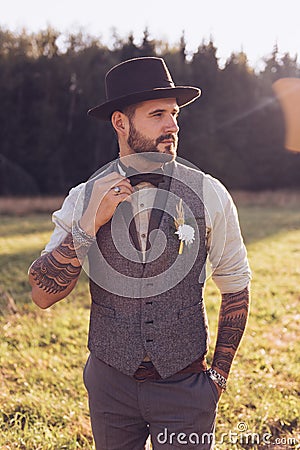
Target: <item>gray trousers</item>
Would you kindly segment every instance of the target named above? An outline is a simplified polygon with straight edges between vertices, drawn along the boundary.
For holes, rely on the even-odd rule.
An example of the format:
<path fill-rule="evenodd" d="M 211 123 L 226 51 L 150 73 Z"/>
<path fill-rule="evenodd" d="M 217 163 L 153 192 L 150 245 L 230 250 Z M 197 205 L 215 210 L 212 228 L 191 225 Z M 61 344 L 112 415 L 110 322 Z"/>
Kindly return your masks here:
<path fill-rule="evenodd" d="M 138 382 L 132 377 L 126 375 L 106 364 L 91 354 L 88 359 L 84 371 L 84 382 L 88 393 L 91 422 L 93 434 L 97 450 L 143 450 L 147 439 L 150 433 L 153 450 L 195 449 L 208 450 L 213 448 L 213 440 L 218 398 L 216 386 L 206 373 L 175 375 L 164 380 Z"/>

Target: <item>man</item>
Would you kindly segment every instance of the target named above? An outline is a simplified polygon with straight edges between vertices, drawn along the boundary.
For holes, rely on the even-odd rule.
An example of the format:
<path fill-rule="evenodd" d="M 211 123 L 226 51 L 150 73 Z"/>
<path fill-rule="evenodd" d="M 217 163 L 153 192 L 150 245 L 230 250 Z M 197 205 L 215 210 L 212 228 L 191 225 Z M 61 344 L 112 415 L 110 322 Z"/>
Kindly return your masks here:
<path fill-rule="evenodd" d="M 198 170 L 179 163 L 176 154 L 179 129 L 177 119 L 180 109 L 200 96 L 200 89 L 193 87 L 175 86 L 163 59 L 148 57 L 126 61 L 112 68 L 106 76 L 106 102 L 90 110 L 88 114 L 111 122 L 118 137 L 120 159 L 111 163 L 88 181 L 71 190 L 60 211 L 54 214 L 55 230 L 42 256 L 31 265 L 29 277 L 34 301 L 44 309 L 68 295 L 77 282 L 86 253 L 89 263 L 90 290 L 92 299 L 89 338 L 90 355 L 84 370 L 84 380 L 88 391 L 92 428 L 97 450 L 142 450 L 150 432 L 153 450 L 183 448 L 211 449 L 218 400 L 225 388 L 231 365 L 245 327 L 248 313 L 250 272 L 234 205 L 228 193 L 218 181 Z M 212 268 L 212 276 L 222 294 L 217 341 L 211 368 L 207 370 L 205 356 L 208 350 L 208 328 L 202 292 L 206 277 L 205 266 L 207 254 Z"/>

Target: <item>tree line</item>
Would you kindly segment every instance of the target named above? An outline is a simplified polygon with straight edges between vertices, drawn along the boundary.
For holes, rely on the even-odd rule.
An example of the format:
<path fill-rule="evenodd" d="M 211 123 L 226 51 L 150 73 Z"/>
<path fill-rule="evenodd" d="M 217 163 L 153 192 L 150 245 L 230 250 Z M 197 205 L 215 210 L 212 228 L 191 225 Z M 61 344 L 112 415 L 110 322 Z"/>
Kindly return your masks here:
<path fill-rule="evenodd" d="M 129 58 L 143 56 L 161 56 L 166 60 L 176 84 L 199 86 L 202 90 L 201 98 L 182 111 L 179 118 L 180 132 L 179 155 L 195 164 L 204 171 L 217 177 L 230 189 L 258 190 L 300 187 L 300 153 L 290 152 L 284 149 L 285 126 L 282 109 L 272 89 L 272 82 L 283 77 L 300 77 L 300 69 L 296 58 L 287 53 L 281 56 L 276 45 L 269 56 L 264 58 L 264 67 L 258 72 L 251 68 L 244 52 L 233 53 L 221 69 L 217 56 L 217 49 L 212 39 L 200 43 L 196 52 L 187 55 L 184 34 L 177 45 L 170 46 L 167 42 L 152 39 L 146 29 L 141 44 L 136 44 L 133 35 L 120 39 L 116 33 L 111 47 L 104 45 L 100 40 L 81 32 L 65 35 L 50 28 L 31 34 L 25 30 L 17 34 L 5 29 L 0 30 L 0 195 L 65 194 L 69 188 L 84 180 L 105 163 L 117 157 L 118 151 L 115 135 L 110 125 L 86 116 L 87 109 L 104 101 L 104 75 L 114 65 Z"/>

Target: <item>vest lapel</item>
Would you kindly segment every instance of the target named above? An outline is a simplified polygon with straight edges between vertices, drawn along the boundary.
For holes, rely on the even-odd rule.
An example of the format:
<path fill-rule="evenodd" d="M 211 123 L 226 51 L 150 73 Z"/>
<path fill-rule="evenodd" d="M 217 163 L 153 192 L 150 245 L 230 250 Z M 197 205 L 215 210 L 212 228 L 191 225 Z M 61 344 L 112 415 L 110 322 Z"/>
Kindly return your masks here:
<path fill-rule="evenodd" d="M 125 222 L 126 228 L 127 229 L 129 229 L 129 234 L 131 239 L 134 246 L 139 252 L 140 257 L 142 258 L 141 254 L 140 253 L 140 247 L 136 228 L 135 221 L 133 217 L 132 207 L 130 203 L 125 201 L 121 203 L 120 203 L 118 207 L 117 208 L 121 214 Z"/>
<path fill-rule="evenodd" d="M 151 249 L 150 248 L 149 236 L 152 231 L 160 228 L 161 223 L 165 208 L 168 198 L 169 192 L 172 186 L 172 175 L 174 167 L 173 163 L 165 165 L 164 170 L 165 180 L 158 185 L 158 189 L 157 193 L 155 197 L 154 204 L 151 213 L 149 222 L 147 242 L 147 250 Z"/>

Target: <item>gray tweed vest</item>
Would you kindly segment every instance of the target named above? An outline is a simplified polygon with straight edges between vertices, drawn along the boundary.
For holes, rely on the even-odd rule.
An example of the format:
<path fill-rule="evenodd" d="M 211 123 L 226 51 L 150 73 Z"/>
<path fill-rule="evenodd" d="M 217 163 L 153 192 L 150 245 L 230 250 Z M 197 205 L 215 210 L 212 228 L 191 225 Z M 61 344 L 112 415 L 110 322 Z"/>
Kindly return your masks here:
<path fill-rule="evenodd" d="M 172 166 L 172 176 L 168 190 L 159 189 L 151 215 L 149 227 L 150 232 L 146 263 L 142 262 L 138 245 L 134 221 L 131 216 L 131 206 L 126 201 L 119 205 L 112 219 L 100 229 L 97 235 L 97 243 L 89 253 L 90 276 L 90 290 L 92 299 L 88 348 L 101 360 L 128 375 L 133 375 L 144 357 L 148 355 L 162 378 L 166 378 L 179 371 L 207 352 L 208 346 L 208 326 L 202 292 L 205 276 L 206 248 L 205 243 L 206 231 L 203 198 L 203 173 L 174 162 Z M 195 229 L 195 241 L 189 246 L 185 245 L 182 254 L 178 254 L 180 240 L 175 233 L 174 219 L 180 197 L 183 201 L 186 222 Z M 113 162 L 111 170 L 116 168 Z"/>

